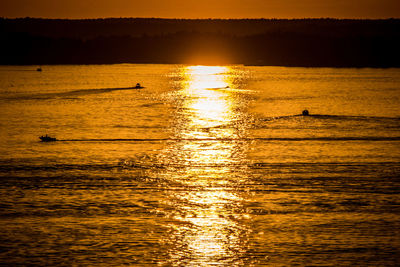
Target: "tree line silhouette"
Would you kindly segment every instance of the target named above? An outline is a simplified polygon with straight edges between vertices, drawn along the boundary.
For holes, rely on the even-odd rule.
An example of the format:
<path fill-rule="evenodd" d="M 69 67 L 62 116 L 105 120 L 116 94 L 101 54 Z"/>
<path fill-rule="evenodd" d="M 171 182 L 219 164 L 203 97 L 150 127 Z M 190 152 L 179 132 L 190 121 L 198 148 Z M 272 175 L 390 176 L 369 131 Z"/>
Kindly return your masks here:
<path fill-rule="evenodd" d="M 145 63 L 234 64 L 287 66 L 332 67 L 400 67 L 400 23 L 400 19 L 374 20 L 300 19 L 294 20 L 280 20 L 252 19 L 230 20 L 126 19 L 64 20 L 26 18 L 22 19 L 12 19 L 0 18 L 1 50 L 0 64 L 98 64 L 121 63 Z"/>

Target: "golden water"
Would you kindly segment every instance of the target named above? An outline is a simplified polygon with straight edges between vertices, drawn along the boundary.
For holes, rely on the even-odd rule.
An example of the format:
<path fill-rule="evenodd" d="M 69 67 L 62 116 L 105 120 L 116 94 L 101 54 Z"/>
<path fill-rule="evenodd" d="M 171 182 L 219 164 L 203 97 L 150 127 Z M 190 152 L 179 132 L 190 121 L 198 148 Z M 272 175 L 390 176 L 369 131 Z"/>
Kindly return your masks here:
<path fill-rule="evenodd" d="M 91 66 L 43 66 L 41 74 L 26 66 L 0 66 L 0 211 L 1 241 L 0 264 L 5 265 L 98 265 L 243 266 L 280 266 L 301 265 L 346 266 L 351 265 L 374 266 L 397 266 L 400 243 L 400 198 L 398 190 L 400 181 L 400 69 L 341 69 L 217 66 L 134 65 L 123 64 Z M 38 142 L 38 136 L 46 134 L 57 137 L 59 141 L 47 143 Z M 303 109 L 309 109 L 311 116 L 300 116 Z M 139 81 L 145 89 L 131 89 Z"/>

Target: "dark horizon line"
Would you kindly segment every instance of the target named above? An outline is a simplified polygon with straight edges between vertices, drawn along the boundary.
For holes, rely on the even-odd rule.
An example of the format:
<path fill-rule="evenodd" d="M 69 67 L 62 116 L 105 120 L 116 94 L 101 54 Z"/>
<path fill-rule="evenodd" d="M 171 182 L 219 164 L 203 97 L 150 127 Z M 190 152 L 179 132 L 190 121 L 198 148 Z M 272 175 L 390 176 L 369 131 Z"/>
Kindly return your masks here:
<path fill-rule="evenodd" d="M 75 20 L 40 19 L 27 18 L 23 19 L 0 19 L 2 34 L 0 65 L 93 64 L 142 63 L 193 64 L 235 64 L 271 66 L 320 67 L 400 67 L 398 48 L 400 44 L 400 36 L 398 32 L 400 19 L 373 20 L 315 19 L 193 19 L 120 18 Z"/>
<path fill-rule="evenodd" d="M 86 18 L 56 18 L 36 17 L 32 17 L 28 16 L 24 17 L 6 17 L 0 16 L 0 19 L 17 20 L 22 19 L 45 20 L 104 20 L 127 19 L 150 20 L 148 19 L 157 20 L 181 20 L 179 21 L 185 20 L 189 21 L 210 20 L 214 20 L 223 21 L 227 20 L 236 21 L 244 20 L 263 21 L 274 21 L 278 20 L 287 21 L 316 20 L 328 20 L 351 21 L 370 21 L 393 20 L 400 20 L 400 17 L 375 18 L 344 18 L 322 17 L 315 17 L 293 18 L 177 18 L 155 17 L 108 17 Z"/>
<path fill-rule="evenodd" d="M 225 63 L 223 62 L 219 63 L 211 62 L 199 63 L 195 62 L 189 63 L 191 62 L 182 63 L 184 62 L 170 63 L 144 62 L 117 62 L 115 63 L 42 63 L 44 64 L 36 63 L 12 64 L 8 64 L 0 63 L 0 67 L 5 67 L 9 66 L 12 67 L 17 66 L 21 67 L 25 66 L 30 67 L 37 66 L 35 67 L 52 66 L 74 66 L 107 65 L 122 65 L 126 64 L 135 65 L 171 65 L 194 66 L 234 66 L 257 67 L 271 67 L 294 68 L 315 68 L 322 69 L 320 68 L 343 69 L 400 69 L 400 66 L 373 66 L 367 65 L 363 66 L 353 65 L 334 66 L 330 65 L 320 65 L 316 66 L 312 65 L 301 64 L 297 65 L 290 65 L 278 64 L 274 65 L 270 64 L 232 63 Z M 38 70 L 36 69 L 23 70 L 26 71 L 32 71 L 36 72 Z"/>

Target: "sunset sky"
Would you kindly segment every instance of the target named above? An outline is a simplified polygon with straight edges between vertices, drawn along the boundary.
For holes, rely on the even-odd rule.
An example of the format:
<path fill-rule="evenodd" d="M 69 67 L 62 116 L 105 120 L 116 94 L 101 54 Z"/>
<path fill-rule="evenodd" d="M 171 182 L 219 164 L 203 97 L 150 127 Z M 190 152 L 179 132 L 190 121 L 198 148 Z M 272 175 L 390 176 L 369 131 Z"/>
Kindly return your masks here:
<path fill-rule="evenodd" d="M 400 0 L 394 0 L 111 0 L 0 0 L 0 16 L 8 18 L 23 17 L 66 18 L 90 18 L 113 17 L 151 17 L 174 18 L 317 18 L 321 17 L 344 18 L 400 18 Z"/>

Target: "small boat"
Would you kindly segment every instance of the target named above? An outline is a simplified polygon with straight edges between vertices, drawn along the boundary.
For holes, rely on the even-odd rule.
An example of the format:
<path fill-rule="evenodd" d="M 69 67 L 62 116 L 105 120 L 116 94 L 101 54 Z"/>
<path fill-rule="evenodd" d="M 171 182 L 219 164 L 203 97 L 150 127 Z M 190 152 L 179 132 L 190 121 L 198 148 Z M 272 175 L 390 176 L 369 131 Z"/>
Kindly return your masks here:
<path fill-rule="evenodd" d="M 36 69 L 36 71 L 41 72 L 42 70 L 42 68 L 40 67 Z"/>
<path fill-rule="evenodd" d="M 48 142 L 57 141 L 57 139 L 53 137 L 51 137 L 46 134 L 45 136 L 40 136 L 39 139 L 41 139 L 42 142 Z"/>
<path fill-rule="evenodd" d="M 137 83 L 135 87 L 132 88 L 136 89 L 140 89 L 145 88 L 141 86 L 140 83 Z"/>

